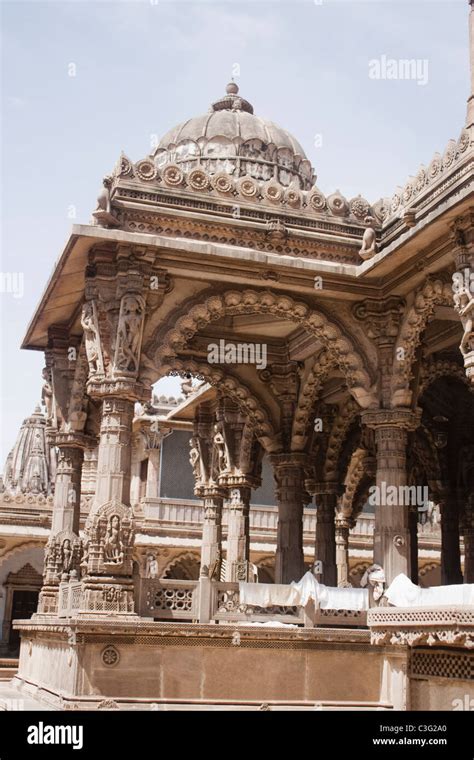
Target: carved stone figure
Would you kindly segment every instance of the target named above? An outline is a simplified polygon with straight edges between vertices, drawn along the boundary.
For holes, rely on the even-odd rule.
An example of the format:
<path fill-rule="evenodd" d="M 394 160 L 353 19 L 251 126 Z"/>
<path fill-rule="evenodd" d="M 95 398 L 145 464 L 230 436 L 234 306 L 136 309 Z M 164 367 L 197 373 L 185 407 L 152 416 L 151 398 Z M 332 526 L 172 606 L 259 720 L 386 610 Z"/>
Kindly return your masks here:
<path fill-rule="evenodd" d="M 121 371 L 137 373 L 139 364 L 141 339 L 144 313 L 144 303 L 142 298 L 137 295 L 127 294 L 122 299 L 118 325 L 116 351 L 115 356 L 115 369 Z"/>
<path fill-rule="evenodd" d="M 51 381 L 51 373 L 46 366 L 42 371 L 42 375 L 44 382 L 42 389 L 42 393 L 41 398 L 46 411 L 46 416 L 49 421 L 53 418 L 53 391 Z"/>
<path fill-rule="evenodd" d="M 122 564 L 124 555 L 121 533 L 121 525 L 119 515 L 112 515 L 109 520 L 109 523 L 104 545 L 104 557 L 106 562 L 119 565 Z"/>
<path fill-rule="evenodd" d="M 84 330 L 86 353 L 89 366 L 89 370 L 92 375 L 99 374 L 103 374 L 104 370 L 100 340 L 95 303 L 91 301 L 86 301 L 83 306 L 81 324 Z"/>
<path fill-rule="evenodd" d="M 159 573 L 158 562 L 155 555 L 149 554 L 147 558 L 146 575 L 147 578 L 157 578 Z"/>
<path fill-rule="evenodd" d="M 194 391 L 194 389 L 192 383 L 192 378 L 191 374 L 188 373 L 185 380 L 181 383 L 181 390 L 185 398 L 186 398 L 191 395 Z"/>
<path fill-rule="evenodd" d="M 190 440 L 190 453 L 189 460 L 193 470 L 194 476 L 197 482 L 201 480 L 200 453 L 200 448 L 198 438 L 194 436 Z"/>
<path fill-rule="evenodd" d="M 61 557 L 62 569 L 63 573 L 68 573 L 71 571 L 72 567 L 73 553 L 70 539 L 64 539 L 61 549 Z"/>
<path fill-rule="evenodd" d="M 362 259 L 366 260 L 374 256 L 377 252 L 376 234 L 373 227 L 374 219 L 372 216 L 367 216 L 364 221 L 368 225 L 365 230 L 363 236 L 361 249 L 358 251 Z"/>
<path fill-rule="evenodd" d="M 464 331 L 460 346 L 460 350 L 464 356 L 474 351 L 474 298 L 465 286 L 459 292 L 454 294 L 454 302 L 455 308 L 461 319 Z"/>
<path fill-rule="evenodd" d="M 110 193 L 110 189 L 112 182 L 112 176 L 106 175 L 103 179 L 103 186 L 98 195 L 97 200 L 97 206 L 96 211 L 104 211 L 108 214 L 112 213 L 111 212 Z"/>

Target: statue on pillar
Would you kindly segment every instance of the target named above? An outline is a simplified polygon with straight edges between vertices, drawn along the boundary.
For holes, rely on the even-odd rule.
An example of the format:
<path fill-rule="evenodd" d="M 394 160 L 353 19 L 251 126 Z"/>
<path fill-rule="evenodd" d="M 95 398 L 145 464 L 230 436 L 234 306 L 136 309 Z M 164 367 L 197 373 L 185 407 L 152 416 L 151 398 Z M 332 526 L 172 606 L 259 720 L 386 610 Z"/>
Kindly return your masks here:
<path fill-rule="evenodd" d="M 104 375 L 104 368 L 101 348 L 96 306 L 94 301 L 88 301 L 84 303 L 81 318 L 81 324 L 84 330 L 84 335 L 87 359 L 89 366 L 90 375 Z"/>
<path fill-rule="evenodd" d="M 142 296 L 134 294 L 126 294 L 122 299 L 121 303 L 117 334 L 117 338 L 114 363 L 114 367 L 116 371 L 136 374 L 139 367 L 140 351 L 145 310 L 144 300 Z"/>

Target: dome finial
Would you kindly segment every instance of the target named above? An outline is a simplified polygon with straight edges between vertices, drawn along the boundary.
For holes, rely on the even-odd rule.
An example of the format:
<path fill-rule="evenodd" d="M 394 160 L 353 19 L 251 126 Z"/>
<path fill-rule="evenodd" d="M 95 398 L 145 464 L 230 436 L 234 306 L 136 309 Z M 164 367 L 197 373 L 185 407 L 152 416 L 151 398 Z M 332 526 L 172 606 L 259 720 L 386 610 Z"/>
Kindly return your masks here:
<path fill-rule="evenodd" d="M 231 81 L 231 82 L 227 84 L 226 89 L 226 93 L 228 94 L 237 95 L 239 91 L 239 86 L 235 83 L 233 77 Z"/>

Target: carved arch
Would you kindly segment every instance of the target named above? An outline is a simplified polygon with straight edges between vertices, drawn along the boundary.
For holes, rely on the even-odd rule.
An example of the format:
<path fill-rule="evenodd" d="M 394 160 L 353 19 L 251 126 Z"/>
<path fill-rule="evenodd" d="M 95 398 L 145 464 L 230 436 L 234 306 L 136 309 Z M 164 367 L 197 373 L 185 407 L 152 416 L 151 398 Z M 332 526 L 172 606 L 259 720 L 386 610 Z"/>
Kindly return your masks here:
<path fill-rule="evenodd" d="M 391 387 L 391 406 L 410 406 L 412 399 L 410 385 L 413 375 L 413 366 L 415 358 L 416 350 L 420 342 L 420 338 L 426 327 L 428 320 L 433 314 L 436 305 L 453 305 L 452 285 L 440 279 L 428 278 L 420 288 L 415 292 L 413 303 L 406 313 L 401 325 L 393 356 L 393 373 Z M 401 349 L 403 353 L 403 359 L 399 358 Z"/>
<path fill-rule="evenodd" d="M 360 411 L 359 407 L 354 400 L 351 398 L 340 406 L 337 414 L 331 429 L 327 446 L 323 472 L 325 481 L 335 481 L 338 477 L 338 468 L 339 456 L 346 436 L 351 425 L 356 418 Z"/>
<path fill-rule="evenodd" d="M 308 440 L 310 418 L 321 389 L 331 370 L 336 367 L 336 360 L 330 357 L 327 351 L 323 350 L 314 361 L 302 382 L 298 397 L 297 406 L 295 411 L 292 429 L 291 446 L 291 451 L 303 451 Z"/>
<path fill-rule="evenodd" d="M 164 578 L 173 578 L 177 577 L 173 573 L 179 569 L 181 575 L 186 575 L 185 580 L 199 580 L 200 560 L 200 556 L 198 552 L 186 552 L 178 555 L 169 561 L 162 570 L 161 577 Z"/>
<path fill-rule="evenodd" d="M 418 392 L 418 397 L 421 397 L 428 387 L 438 379 L 442 377 L 452 377 L 460 381 L 472 392 L 474 392 L 474 386 L 470 383 L 468 378 L 465 373 L 463 366 L 453 361 L 448 360 L 438 359 L 423 364 Z"/>
<path fill-rule="evenodd" d="M 227 315 L 254 314 L 262 313 L 269 314 L 303 325 L 307 332 L 314 335 L 322 342 L 328 353 L 337 363 L 344 375 L 349 389 L 362 408 L 375 407 L 378 403 L 369 375 L 365 368 L 365 362 L 350 338 L 337 323 L 321 312 L 313 310 L 304 301 L 297 301 L 286 295 L 267 291 L 247 290 L 233 291 L 212 295 L 203 301 L 190 307 L 189 302 L 182 307 L 182 315 L 178 317 L 174 328 L 168 331 L 161 345 L 155 351 L 152 361 L 148 355 L 148 363 L 158 367 L 169 362 L 169 358 L 176 357 L 199 330 Z M 149 351 L 153 346 L 153 341 L 148 341 L 145 351 Z"/>
<path fill-rule="evenodd" d="M 257 396 L 241 381 L 227 371 L 225 372 L 218 368 L 205 363 L 198 362 L 190 358 L 170 357 L 163 361 L 160 366 L 160 376 L 173 373 L 184 376 L 188 373 L 199 376 L 211 385 L 216 387 L 235 402 L 246 416 L 253 427 L 256 436 L 265 450 L 270 453 L 278 451 L 281 447 L 278 436 L 271 421 L 269 413 L 262 399 Z"/>
<path fill-rule="evenodd" d="M 371 466 L 373 459 L 365 448 L 357 448 L 352 455 L 344 482 L 345 488 L 341 501 L 340 511 L 346 516 L 356 517 L 355 513 L 356 509 L 356 497 L 361 484 L 363 480 L 366 476 L 372 479 L 376 475 Z"/>

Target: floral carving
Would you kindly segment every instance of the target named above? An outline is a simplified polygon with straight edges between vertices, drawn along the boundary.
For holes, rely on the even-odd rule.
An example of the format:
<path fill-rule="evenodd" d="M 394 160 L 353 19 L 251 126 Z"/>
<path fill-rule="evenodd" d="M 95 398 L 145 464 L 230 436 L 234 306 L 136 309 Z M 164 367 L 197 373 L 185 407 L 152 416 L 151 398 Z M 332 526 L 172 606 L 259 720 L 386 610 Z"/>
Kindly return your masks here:
<path fill-rule="evenodd" d="M 174 165 L 168 165 L 164 170 L 162 176 L 164 181 L 167 186 L 173 187 L 178 186 L 183 184 L 184 177 L 182 171 L 178 166 Z"/>
<path fill-rule="evenodd" d="M 339 191 L 337 191 L 327 198 L 327 203 L 332 213 L 338 216 L 343 216 L 347 214 L 348 210 L 348 205 L 346 200 Z"/>
<path fill-rule="evenodd" d="M 239 191 L 244 197 L 251 198 L 257 196 L 258 187 L 257 183 L 249 177 L 243 177 L 239 183 Z"/>
<path fill-rule="evenodd" d="M 353 215 L 358 219 L 363 220 L 367 215 L 369 213 L 370 207 L 368 202 L 360 196 L 359 196 L 350 202 L 350 210 Z"/>
<path fill-rule="evenodd" d="M 146 181 L 150 181 L 156 178 L 157 174 L 157 170 L 153 162 L 149 160 L 145 159 L 135 164 L 136 173 L 139 178 Z"/>
<path fill-rule="evenodd" d="M 213 176 L 211 180 L 211 184 L 214 189 L 218 192 L 224 194 L 229 194 L 233 191 L 234 187 L 232 179 L 228 174 L 224 173 L 220 173 Z"/>
<path fill-rule="evenodd" d="M 201 191 L 207 189 L 209 184 L 209 179 L 206 173 L 200 169 L 195 169 L 190 172 L 187 178 L 188 183 L 190 187 L 194 190 Z"/>

